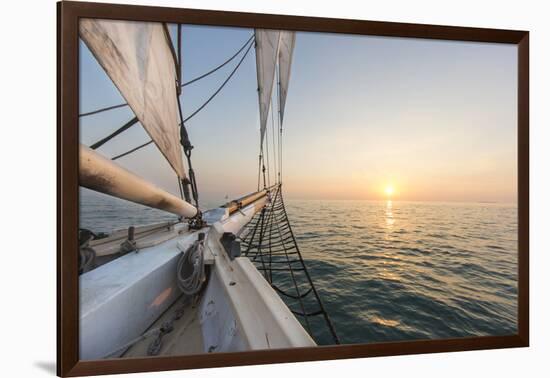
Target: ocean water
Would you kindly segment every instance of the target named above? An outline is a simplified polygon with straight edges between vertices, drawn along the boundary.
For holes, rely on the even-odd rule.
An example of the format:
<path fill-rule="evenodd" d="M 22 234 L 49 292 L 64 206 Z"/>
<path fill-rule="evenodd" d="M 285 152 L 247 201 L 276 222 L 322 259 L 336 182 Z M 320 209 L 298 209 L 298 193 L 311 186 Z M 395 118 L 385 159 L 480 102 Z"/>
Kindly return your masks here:
<path fill-rule="evenodd" d="M 286 201 L 287 211 L 302 252 L 338 334 L 343 343 L 361 343 L 419 339 L 433 339 L 475 336 L 516 334 L 517 327 L 517 205 L 380 201 Z"/>
<path fill-rule="evenodd" d="M 109 233 L 114 230 L 127 228 L 130 226 L 135 226 L 144 225 L 166 221 L 176 221 L 178 217 L 162 211 L 119 199 L 81 188 L 79 193 L 80 199 L 79 227 L 91 230 L 96 233 L 100 232 Z"/>
<path fill-rule="evenodd" d="M 365 343 L 420 339 L 436 339 L 475 336 L 516 334 L 517 327 L 517 206 L 513 204 L 405 202 L 401 201 L 304 201 L 286 200 L 285 205 L 304 259 L 342 343 Z M 107 232 L 114 229 L 176 218 L 162 212 L 110 198 L 86 192 L 81 195 L 81 227 Z M 320 328 L 316 338 L 321 344 L 331 343 L 329 335 Z"/>

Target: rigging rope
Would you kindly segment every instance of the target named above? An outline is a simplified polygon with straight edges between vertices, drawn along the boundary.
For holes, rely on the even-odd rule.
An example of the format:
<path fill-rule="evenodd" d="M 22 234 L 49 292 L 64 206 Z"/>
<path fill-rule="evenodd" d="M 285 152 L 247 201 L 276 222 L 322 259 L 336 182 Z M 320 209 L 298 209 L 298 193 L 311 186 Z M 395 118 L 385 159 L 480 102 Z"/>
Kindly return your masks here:
<path fill-rule="evenodd" d="M 279 72 L 277 69 L 276 73 L 277 77 L 277 100 L 278 118 L 277 116 L 278 122 L 278 149 L 279 153 L 278 170 L 278 176 L 279 184 L 283 183 L 282 182 L 282 123 L 280 105 L 280 81 Z"/>
<path fill-rule="evenodd" d="M 257 191 L 261 190 L 260 189 L 260 176 L 262 159 L 261 150 L 259 156 L 258 174 Z"/>
<path fill-rule="evenodd" d="M 88 116 L 115 109 L 124 107 L 129 105 L 127 103 L 123 103 L 121 104 L 115 105 L 99 109 L 85 113 L 79 114 L 79 117 L 84 117 Z"/>
<path fill-rule="evenodd" d="M 254 43 L 253 40 L 248 47 L 245 53 L 241 58 L 237 65 L 216 91 L 197 109 L 189 116 L 183 120 L 182 124 L 183 124 L 192 118 L 202 110 L 206 107 L 206 106 L 225 86 L 233 76 L 240 66 L 248 54 L 250 50 Z M 130 150 L 112 158 L 112 160 L 115 160 L 125 156 L 138 150 L 154 142 L 151 140 Z"/>
<path fill-rule="evenodd" d="M 226 65 L 230 62 L 242 51 L 243 51 L 247 44 L 251 42 L 251 41 L 254 37 L 254 35 L 252 35 L 242 46 L 236 53 L 224 62 L 206 73 L 191 80 L 182 84 L 181 87 L 183 87 L 189 85 L 206 77 L 217 71 Z"/>
<path fill-rule="evenodd" d="M 180 85 L 180 88 L 189 85 L 202 79 L 212 74 L 222 68 L 229 63 L 244 50 L 244 49 L 250 42 L 254 37 L 253 34 L 237 51 L 235 54 L 230 57 L 224 62 L 213 69 L 199 76 Z M 123 107 L 128 106 L 127 102 L 115 105 L 97 109 L 96 110 L 80 114 L 79 113 L 79 117 L 84 117 Z"/>
<path fill-rule="evenodd" d="M 278 163 L 278 151 L 275 150 L 276 142 L 275 144 L 276 138 L 274 122 L 274 118 L 273 111 L 274 113 L 273 96 L 271 99 L 271 124 L 272 134 L 273 154 L 274 170 L 274 174 L 278 173 L 277 167 Z M 274 182 L 278 182 L 278 178 L 274 178 Z"/>
<path fill-rule="evenodd" d="M 183 120 L 183 124 L 189 120 L 193 117 L 205 107 L 224 87 L 229 81 L 238 69 L 248 54 L 251 48 L 254 44 L 254 42 L 252 42 L 248 47 L 248 48 L 245 53 L 241 58 L 237 65 L 217 90 L 197 109 L 189 116 L 187 118 Z"/>
<path fill-rule="evenodd" d="M 268 187 L 272 186 L 271 185 L 270 176 L 270 172 L 269 153 L 269 147 L 268 134 L 269 129 L 266 128 L 265 136 L 266 152 L 267 167 Z"/>
<path fill-rule="evenodd" d="M 102 139 L 91 145 L 90 148 L 94 150 L 100 147 L 107 142 L 124 131 L 128 129 L 139 121 L 137 117 L 134 117 L 118 129 L 114 131 L 114 132 Z"/>
<path fill-rule="evenodd" d="M 128 155 L 154 142 L 153 141 L 153 140 L 151 140 L 147 142 L 129 150 L 112 158 L 113 161 Z"/>
<path fill-rule="evenodd" d="M 192 165 L 191 157 L 192 149 L 194 148 L 189 139 L 188 133 L 186 129 L 185 124 L 182 122 L 180 126 L 180 143 L 184 151 L 184 155 L 186 156 L 189 169 L 188 170 L 188 177 L 183 178 L 181 182 L 183 189 L 184 196 L 186 201 L 190 203 L 191 199 L 189 189 L 191 189 L 196 208 L 199 209 L 199 199 L 197 186 L 196 179 Z M 181 104 L 179 96 L 177 101 L 180 120 L 184 119 L 183 118 Z"/>

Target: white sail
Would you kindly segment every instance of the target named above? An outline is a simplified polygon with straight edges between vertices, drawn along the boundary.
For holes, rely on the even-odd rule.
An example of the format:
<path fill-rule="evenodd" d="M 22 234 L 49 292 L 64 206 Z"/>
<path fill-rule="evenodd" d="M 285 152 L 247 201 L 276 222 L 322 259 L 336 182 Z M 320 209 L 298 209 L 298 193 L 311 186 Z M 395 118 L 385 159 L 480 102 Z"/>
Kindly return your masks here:
<path fill-rule="evenodd" d="M 280 36 L 278 61 L 279 63 L 279 106 L 281 123 L 283 121 L 284 111 L 291 71 L 291 67 L 294 47 L 295 45 L 296 33 L 292 31 L 281 31 Z"/>
<path fill-rule="evenodd" d="M 179 142 L 177 93 L 176 92 L 176 71 L 174 58 L 169 43 L 167 32 L 162 23 L 91 19 L 81 19 L 79 28 L 80 36 L 121 93 L 141 123 L 179 177 L 184 178 L 185 174 Z"/>
<path fill-rule="evenodd" d="M 255 31 L 257 72 L 258 84 L 259 107 L 260 113 L 260 124 L 261 146 L 263 142 L 271 100 L 278 51 L 280 31 L 276 30 L 256 29 Z"/>

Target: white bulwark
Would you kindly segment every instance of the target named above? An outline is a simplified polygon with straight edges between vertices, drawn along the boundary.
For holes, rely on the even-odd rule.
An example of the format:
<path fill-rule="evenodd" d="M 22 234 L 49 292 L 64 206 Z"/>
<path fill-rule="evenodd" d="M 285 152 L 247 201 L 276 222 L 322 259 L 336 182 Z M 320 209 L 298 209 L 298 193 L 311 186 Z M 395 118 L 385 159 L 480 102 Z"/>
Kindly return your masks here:
<path fill-rule="evenodd" d="M 211 270 L 207 285 L 198 304 L 192 304 L 184 311 L 196 312 L 198 333 L 187 324 L 177 325 L 173 333 L 178 335 L 178 339 L 166 343 L 166 347 L 160 353 L 164 355 L 183 349 L 197 353 L 242 351 L 247 350 L 312 346 L 316 344 L 281 299 L 246 256 L 231 259 L 219 241 L 224 232 L 237 233 L 265 203 L 266 196 L 230 215 L 226 216 L 208 228 L 199 232 L 207 232 L 205 255 Z M 149 248 L 127 254 L 80 276 L 80 358 L 84 360 L 134 355 L 145 352 L 152 339 L 139 340 L 140 336 L 152 328 L 165 311 L 170 310 L 182 295 L 177 287 L 176 276 L 176 266 L 181 253 L 195 241 L 199 231 L 190 232 L 180 224 L 177 237 Z M 194 315 L 189 315 L 192 324 Z"/>

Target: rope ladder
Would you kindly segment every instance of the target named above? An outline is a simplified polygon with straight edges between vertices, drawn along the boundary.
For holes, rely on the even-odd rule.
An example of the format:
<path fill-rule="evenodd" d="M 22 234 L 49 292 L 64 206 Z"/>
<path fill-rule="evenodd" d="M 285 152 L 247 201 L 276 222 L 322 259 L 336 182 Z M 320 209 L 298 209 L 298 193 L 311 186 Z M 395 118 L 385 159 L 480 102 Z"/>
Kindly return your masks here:
<path fill-rule="evenodd" d="M 271 194 L 271 200 L 267 203 L 262 211 L 258 212 L 246 226 L 241 235 L 243 254 L 249 258 L 271 286 L 278 293 L 285 303 L 315 341 L 330 339 L 330 343 L 340 343 L 331 320 L 315 287 L 300 251 L 291 227 L 285 207 L 280 183 Z"/>

